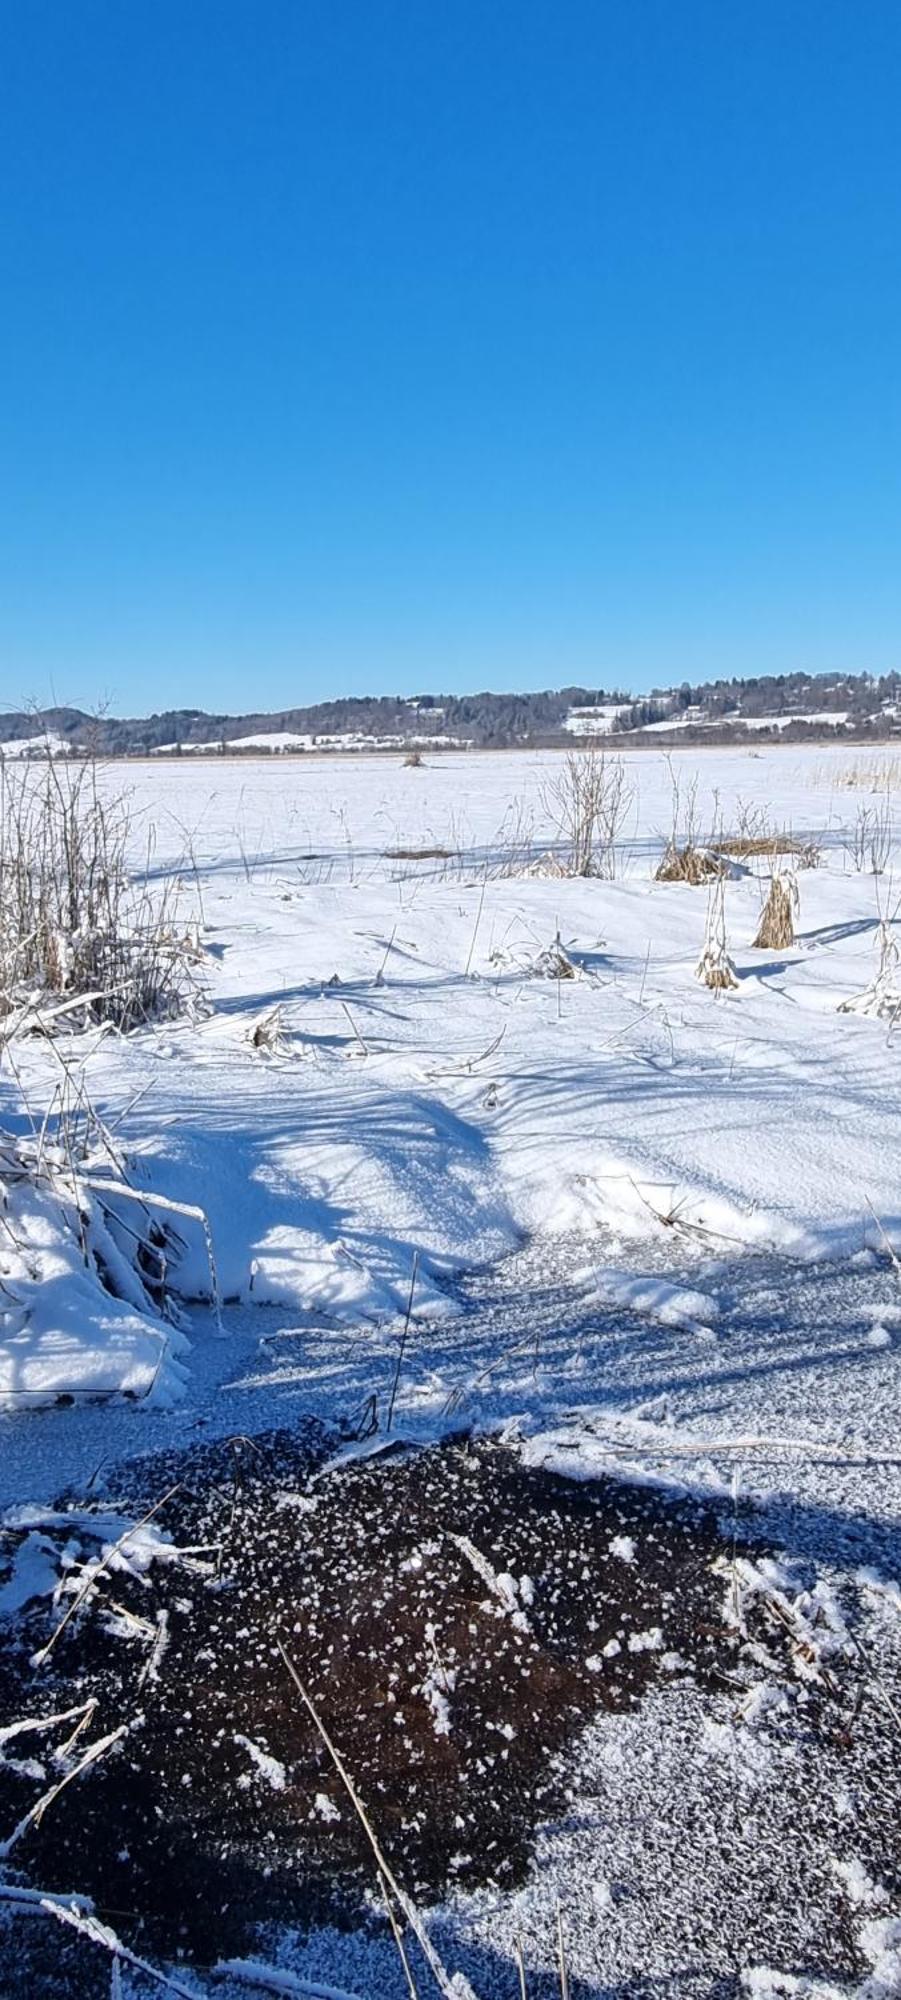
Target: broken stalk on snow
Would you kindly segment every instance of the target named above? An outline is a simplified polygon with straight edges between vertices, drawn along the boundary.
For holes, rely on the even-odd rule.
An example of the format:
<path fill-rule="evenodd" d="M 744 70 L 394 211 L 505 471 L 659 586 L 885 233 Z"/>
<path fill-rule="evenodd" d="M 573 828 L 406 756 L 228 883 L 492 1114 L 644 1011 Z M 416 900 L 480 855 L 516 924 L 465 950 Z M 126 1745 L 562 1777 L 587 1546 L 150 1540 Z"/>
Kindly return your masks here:
<path fill-rule="evenodd" d="M 642 1005 L 645 988 L 649 967 L 651 952 L 651 941 L 649 938 L 638 1000 L 639 1007 Z"/>
<path fill-rule="evenodd" d="M 467 958 L 464 971 L 464 978 L 469 978 L 478 933 L 480 925 L 485 896 L 487 881 L 487 873 L 482 882 L 479 900 Z"/>
<path fill-rule="evenodd" d="M 874 1672 L 866 1651 L 857 1634 L 850 1630 L 848 1636 L 861 1661 L 867 1677 L 866 1685 L 875 1689 L 879 1695 L 885 1708 L 897 1727 L 901 1730 L 901 1714 L 879 1675 Z"/>
<path fill-rule="evenodd" d="M 484 1050 L 474 1056 L 462 1057 L 460 1061 L 447 1067 L 423 1072 L 429 1080 L 438 1080 L 442 1078 L 472 1074 L 475 1067 L 487 1061 L 499 1048 L 507 1032 L 506 1023 L 498 1034 Z"/>
<path fill-rule="evenodd" d="M 528 2000 L 524 1959 L 521 1940 L 517 1934 L 514 1943 L 514 1953 L 518 1972 L 520 1996 L 520 2000 Z"/>
<path fill-rule="evenodd" d="M 280 1996 L 280 2000 L 361 2000 L 361 1996 L 331 1985 L 324 1986 L 318 1981 L 311 1981 L 299 1974 L 289 1973 L 275 1966 L 269 1966 L 260 1961 L 236 1958 L 217 1961 L 210 1970 L 212 1978 L 232 1981 Z"/>
<path fill-rule="evenodd" d="M 376 987 L 382 987 L 384 983 L 385 968 L 396 937 L 397 925 L 392 930 L 391 935 L 385 947 L 384 954 L 377 972 L 374 983 Z"/>
<path fill-rule="evenodd" d="M 354 1021 L 349 1009 L 343 999 L 340 1004 L 347 1018 L 353 1033 L 364 1057 L 368 1057 L 369 1051 L 367 1046 L 361 1034 Z"/>
<path fill-rule="evenodd" d="M 739 1247 L 744 1247 L 739 1239 L 696 1221 L 688 1221 L 678 1212 L 682 1202 L 675 1204 L 666 1212 L 657 1209 L 648 1199 L 631 1175 L 625 1175 L 633 1190 L 652 1216 L 664 1227 L 687 1233 L 693 1233 L 702 1237 L 712 1237 L 716 1240 L 735 1244 Z"/>
<path fill-rule="evenodd" d="M 566 1960 L 561 1904 L 558 1898 L 557 1907 L 557 1936 L 560 1991 L 560 2000 L 569 2000 L 570 1992 Z"/>
<path fill-rule="evenodd" d="M 298 1677 L 291 1661 L 279 1642 L 279 1648 L 289 1672 L 335 1765 L 337 1771 L 348 1792 L 374 1853 L 380 1889 L 385 1909 L 406 1980 L 411 2000 L 420 2000 L 393 1905 L 386 1868 L 383 1864 L 380 1849 L 362 1803 L 332 1744 L 313 1704 Z"/>
<path fill-rule="evenodd" d="M 456 1386 L 449 1394 L 442 1408 L 442 1415 L 452 1415 L 472 1393 L 495 1372 L 502 1362 L 508 1362 L 532 1345 L 534 1340 L 536 1363 L 540 1342 L 540 1328 L 536 1328 L 534 1337 L 531 1332 L 495 1357 L 473 1376 Z"/>
<path fill-rule="evenodd" d="M 404 1324 L 399 1347 L 395 1371 L 386 1419 L 386 1432 L 390 1433 L 396 1396 L 398 1388 L 412 1312 L 419 1261 L 419 1250 L 414 1253 L 409 1293 Z"/>
<path fill-rule="evenodd" d="M 901 1262 L 887 1233 L 879 1217 L 876 1212 L 871 1200 L 867 1197 L 867 1205 L 885 1246 L 891 1265 L 896 1277 L 901 1281 Z"/>

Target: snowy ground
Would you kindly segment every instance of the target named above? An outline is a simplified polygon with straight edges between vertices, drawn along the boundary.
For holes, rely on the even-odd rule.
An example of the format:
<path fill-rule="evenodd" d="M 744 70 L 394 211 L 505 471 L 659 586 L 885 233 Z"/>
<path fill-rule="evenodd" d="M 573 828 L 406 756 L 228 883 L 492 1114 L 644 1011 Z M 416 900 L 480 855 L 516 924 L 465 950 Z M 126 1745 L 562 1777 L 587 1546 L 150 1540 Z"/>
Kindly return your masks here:
<path fill-rule="evenodd" d="M 778 1586 L 790 1607 L 810 1587 L 827 1593 L 811 1616 L 869 1689 L 859 1743 L 841 1759 L 767 1696 L 738 1716 L 735 1701 L 681 1683 L 588 1728 L 572 1768 L 572 1817 L 540 1834 L 526 1888 L 456 1896 L 438 1925 L 447 1962 L 465 1969 L 480 1996 L 516 1994 L 515 1936 L 534 1980 L 551 1977 L 556 1898 L 564 1905 L 574 1994 L 882 1994 L 901 1990 L 901 1960 L 887 1923 L 897 1904 L 899 1856 L 877 1801 L 898 1750 L 901 1291 L 887 1249 L 901 1240 L 898 1038 L 887 1020 L 837 1010 L 872 984 L 879 920 L 896 914 L 891 875 L 855 867 L 860 810 L 891 813 L 897 869 L 898 789 L 885 791 L 887 752 L 777 749 L 686 753 L 673 760 L 685 790 L 697 772 L 700 831 L 736 832 L 754 810 L 821 849 L 820 866 L 800 871 L 797 939 L 781 954 L 753 950 L 766 863 L 740 865 L 726 888 L 726 923 L 738 990 L 717 999 L 693 976 L 704 938 L 708 891 L 652 881 L 673 812 L 668 763 L 647 751 L 627 759 L 633 794 L 612 881 L 568 881 L 533 868 L 556 842 L 546 792 L 562 760 L 552 755 L 441 755 L 418 771 L 363 758 L 279 765 L 159 763 L 105 775 L 133 792 L 135 856 L 153 832 L 152 869 L 179 875 L 207 946 L 208 1013 L 128 1038 L 72 1036 L 66 1048 L 133 1161 L 136 1187 L 207 1213 L 224 1313 L 216 1326 L 203 1227 L 182 1217 L 187 1249 L 176 1281 L 199 1302 L 163 1369 L 164 1329 L 135 1303 L 93 1309 L 44 1213 L 17 1214 L 18 1294 L 30 1303 L 0 1342 L 0 1500 L 46 1508 L 60 1492 L 106 1498 L 103 1468 L 207 1438 L 361 1415 L 371 1397 L 384 1424 L 416 1259 L 411 1326 L 398 1385 L 394 1428 L 423 1442 L 460 1423 L 505 1428 L 529 1463 L 584 1478 L 604 1471 L 702 1489 L 728 1509 L 758 1503 L 764 1538 L 796 1564 Z M 390 1946 L 335 1932 L 273 1943 L 261 1957 L 353 1995 L 402 1993 Z M 28 1039 L 0 1071 L 0 1125 L 21 1137 L 40 1123 L 60 1072 L 47 1044 Z M 559 935 L 576 977 L 543 977 L 542 955 Z M 119 1384 L 135 1401 L 94 1400 Z M 263 1018 L 270 1054 L 251 1040 Z"/>

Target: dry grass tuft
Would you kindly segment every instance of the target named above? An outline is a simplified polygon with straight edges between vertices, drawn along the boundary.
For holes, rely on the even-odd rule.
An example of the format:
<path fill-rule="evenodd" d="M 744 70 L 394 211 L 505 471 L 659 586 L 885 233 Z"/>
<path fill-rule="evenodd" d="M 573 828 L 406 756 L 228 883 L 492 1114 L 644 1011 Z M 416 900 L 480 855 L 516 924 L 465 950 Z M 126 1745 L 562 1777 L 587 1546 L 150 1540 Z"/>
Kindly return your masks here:
<path fill-rule="evenodd" d="M 901 790 L 901 754 L 888 752 L 885 756 L 866 758 L 837 767 L 831 760 L 815 768 L 814 782 L 827 788 L 860 789 L 878 792 Z"/>
<path fill-rule="evenodd" d="M 196 932 L 179 919 L 176 890 L 131 878 L 126 858 L 132 830 L 127 801 L 103 796 L 94 763 L 61 767 L 51 759 L 37 772 L 31 769 L 12 775 L 0 768 L 0 1015 L 32 1021 L 47 1000 L 66 1004 L 45 1009 L 44 1019 L 107 1023 L 121 1030 L 191 1011 L 200 994 L 198 967 L 203 955 Z"/>
<path fill-rule="evenodd" d="M 555 980 L 573 981 L 580 976 L 577 967 L 564 947 L 558 930 L 551 945 L 537 955 L 533 963 L 531 969 L 534 976 Z"/>
<path fill-rule="evenodd" d="M 568 878 L 568 871 L 564 864 L 550 850 L 531 858 L 520 865 L 514 872 L 527 879 L 545 879 L 560 880 Z"/>
<path fill-rule="evenodd" d="M 800 912 L 797 885 L 792 875 L 774 873 L 753 944 L 753 949 L 770 950 L 784 949 L 794 943 L 794 921 Z"/>
<path fill-rule="evenodd" d="M 768 834 L 756 835 L 738 834 L 718 838 L 715 844 L 717 854 L 740 860 L 767 858 L 791 857 L 797 867 L 816 867 L 820 857 L 820 851 L 815 842 L 802 840 L 784 831 Z"/>
<path fill-rule="evenodd" d="M 693 886 L 700 886 L 714 879 L 724 877 L 727 871 L 725 862 L 715 854 L 690 842 L 681 847 L 669 842 L 655 873 L 655 881 L 669 883 L 683 883 Z"/>
<path fill-rule="evenodd" d="M 709 989 L 716 991 L 736 990 L 739 985 L 732 962 L 728 958 L 710 954 L 705 948 L 697 969 L 697 976 L 702 979 Z"/>

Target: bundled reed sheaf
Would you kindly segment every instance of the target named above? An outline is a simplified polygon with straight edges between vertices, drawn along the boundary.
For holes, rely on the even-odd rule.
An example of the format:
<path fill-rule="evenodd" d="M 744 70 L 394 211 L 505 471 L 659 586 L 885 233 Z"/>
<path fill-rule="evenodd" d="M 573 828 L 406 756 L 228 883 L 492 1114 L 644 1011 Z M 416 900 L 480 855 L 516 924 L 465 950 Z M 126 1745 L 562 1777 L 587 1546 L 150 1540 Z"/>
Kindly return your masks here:
<path fill-rule="evenodd" d="M 125 859 L 132 828 L 126 801 L 104 797 L 93 762 L 63 766 L 50 759 L 38 768 L 0 769 L 0 1016 L 17 1012 L 32 1019 L 43 1002 L 57 1002 L 46 1011 L 71 1023 L 106 1022 L 121 1030 L 190 1011 L 199 999 L 201 950 L 196 932 L 177 917 L 177 889 L 132 878 Z"/>
<path fill-rule="evenodd" d="M 856 1013 L 873 1018 L 887 1020 L 892 1028 L 901 1022 L 901 949 L 890 927 L 891 919 L 883 918 L 879 924 L 876 935 L 878 962 L 876 973 L 865 991 L 841 1003 L 838 1012 L 843 1013 Z"/>
<path fill-rule="evenodd" d="M 821 857 L 820 847 L 811 839 L 800 839 L 784 831 L 750 833 L 744 832 L 719 836 L 715 842 L 717 855 L 741 862 L 763 859 L 789 859 L 794 869 L 812 869 L 818 867 Z"/>
<path fill-rule="evenodd" d="M 696 977 L 715 993 L 737 989 L 738 981 L 734 966 L 728 951 L 725 914 L 725 879 L 720 875 L 711 887 L 708 904 L 704 947 L 696 969 Z"/>
<path fill-rule="evenodd" d="M 794 943 L 794 923 L 799 914 L 799 898 L 796 880 L 792 874 L 773 873 L 769 891 L 763 908 L 757 933 L 753 941 L 753 949 L 770 950 L 784 949 Z"/>

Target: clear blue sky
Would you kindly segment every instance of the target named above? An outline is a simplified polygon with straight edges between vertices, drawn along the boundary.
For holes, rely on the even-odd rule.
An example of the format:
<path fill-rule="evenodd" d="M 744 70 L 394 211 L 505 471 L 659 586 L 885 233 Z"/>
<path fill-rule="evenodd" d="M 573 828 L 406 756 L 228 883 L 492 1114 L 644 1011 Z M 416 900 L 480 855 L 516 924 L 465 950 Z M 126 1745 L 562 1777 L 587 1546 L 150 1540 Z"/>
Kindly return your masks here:
<path fill-rule="evenodd" d="M 169 705 L 267 709 L 341 692 L 659 682 L 714 673 L 901 666 L 901 7 L 896 0 L 102 0 L 0 0 L 0 703 L 47 696 L 134 713 Z"/>

